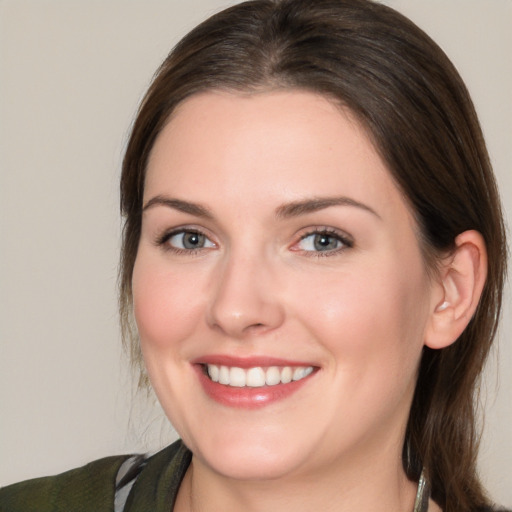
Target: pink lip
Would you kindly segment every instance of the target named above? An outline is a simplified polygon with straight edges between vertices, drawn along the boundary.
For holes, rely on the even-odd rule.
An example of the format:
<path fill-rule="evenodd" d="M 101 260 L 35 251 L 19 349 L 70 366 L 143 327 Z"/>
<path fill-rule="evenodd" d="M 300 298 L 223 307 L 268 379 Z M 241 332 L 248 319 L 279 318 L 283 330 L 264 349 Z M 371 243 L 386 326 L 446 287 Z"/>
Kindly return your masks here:
<path fill-rule="evenodd" d="M 230 356 L 214 355 L 199 358 L 192 363 L 205 392 L 210 398 L 223 405 L 236 408 L 251 409 L 259 408 L 289 397 L 310 381 L 310 378 L 316 374 L 316 370 L 305 378 L 285 384 L 255 388 L 245 387 L 241 388 L 233 387 L 213 382 L 206 374 L 204 365 L 212 364 L 243 368 L 278 366 L 311 366 L 311 364 L 267 357 L 238 358 Z"/>

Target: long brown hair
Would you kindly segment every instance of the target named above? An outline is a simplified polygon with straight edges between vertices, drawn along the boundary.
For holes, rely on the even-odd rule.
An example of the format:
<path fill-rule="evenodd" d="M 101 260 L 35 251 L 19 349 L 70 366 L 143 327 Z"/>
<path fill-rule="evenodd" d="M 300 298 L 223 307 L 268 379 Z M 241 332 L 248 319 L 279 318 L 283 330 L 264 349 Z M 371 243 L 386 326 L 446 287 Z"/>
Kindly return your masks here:
<path fill-rule="evenodd" d="M 125 334 L 131 335 L 131 279 L 139 241 L 146 164 L 155 140 L 177 105 L 186 98 L 201 91 L 216 89 L 247 92 L 283 88 L 297 88 L 324 94 L 351 110 L 365 127 L 393 177 L 411 206 L 422 235 L 421 245 L 427 266 L 435 273 L 436 254 L 452 249 L 456 235 L 471 228 L 483 234 L 488 250 L 488 277 L 476 314 L 457 342 L 443 350 L 424 349 L 404 444 L 403 461 L 408 478 L 417 481 L 423 466 L 432 487 L 432 497 L 447 512 L 474 511 L 488 503 L 476 472 L 477 434 L 474 399 L 482 369 L 495 334 L 500 311 L 506 261 L 506 242 L 499 197 L 477 116 L 463 81 L 445 54 L 428 36 L 406 18 L 388 7 L 366 0 L 254 0 L 226 9 L 195 28 L 178 44 L 161 66 L 141 105 L 126 149 L 121 182 L 121 210 L 125 218 L 120 274 L 120 311 Z M 141 357 L 136 335 L 131 338 L 132 359 L 140 363 Z"/>

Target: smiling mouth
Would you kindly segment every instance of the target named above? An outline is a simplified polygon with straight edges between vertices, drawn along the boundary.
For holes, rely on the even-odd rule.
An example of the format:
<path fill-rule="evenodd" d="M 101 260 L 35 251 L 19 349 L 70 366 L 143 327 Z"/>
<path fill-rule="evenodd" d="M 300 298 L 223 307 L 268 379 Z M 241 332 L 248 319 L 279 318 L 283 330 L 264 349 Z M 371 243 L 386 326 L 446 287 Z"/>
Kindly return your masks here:
<path fill-rule="evenodd" d="M 295 381 L 299 381 L 310 375 L 314 370 L 314 366 L 278 366 L 260 367 L 242 368 L 234 366 L 228 366 L 212 364 L 203 364 L 203 371 L 212 382 L 218 383 L 229 387 L 246 388 L 258 388 L 283 384 L 288 384 Z"/>

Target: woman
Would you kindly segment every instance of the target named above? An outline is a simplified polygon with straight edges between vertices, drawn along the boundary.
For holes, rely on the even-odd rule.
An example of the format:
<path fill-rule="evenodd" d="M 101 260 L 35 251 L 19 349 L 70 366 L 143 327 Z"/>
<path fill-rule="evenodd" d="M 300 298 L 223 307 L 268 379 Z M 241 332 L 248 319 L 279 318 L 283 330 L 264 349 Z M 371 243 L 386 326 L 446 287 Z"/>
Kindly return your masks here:
<path fill-rule="evenodd" d="M 134 361 L 144 361 L 149 379 L 182 441 L 151 457 L 119 457 L 102 460 L 63 476 L 6 488 L 0 502 L 9 511 L 38 502 L 38 510 L 69 510 L 73 503 L 86 501 L 91 510 L 155 510 L 324 510 L 491 510 L 475 471 L 476 445 L 473 394 L 496 329 L 506 262 L 505 238 L 498 196 L 478 122 L 465 88 L 453 66 L 429 38 L 396 12 L 370 1 L 319 1 L 248 2 L 222 12 L 190 32 L 162 65 L 139 110 L 125 156 L 121 186 L 121 208 L 126 219 L 121 266 L 121 312 L 128 339 L 133 309 L 139 336 L 130 344 Z"/>

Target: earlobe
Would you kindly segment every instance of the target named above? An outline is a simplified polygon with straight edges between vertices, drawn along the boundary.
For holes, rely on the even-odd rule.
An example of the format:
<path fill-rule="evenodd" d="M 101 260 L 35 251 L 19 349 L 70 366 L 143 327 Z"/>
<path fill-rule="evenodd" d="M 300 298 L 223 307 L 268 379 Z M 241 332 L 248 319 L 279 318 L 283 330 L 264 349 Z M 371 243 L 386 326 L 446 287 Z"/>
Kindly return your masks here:
<path fill-rule="evenodd" d="M 455 240 L 455 248 L 442 263 L 439 272 L 439 293 L 433 297 L 432 311 L 425 335 L 425 345 L 433 349 L 445 348 L 455 342 L 467 326 L 475 312 L 480 299 L 487 275 L 487 254 L 485 242 L 481 234 L 473 229 L 459 234 Z"/>

